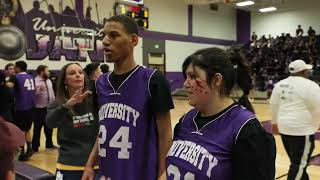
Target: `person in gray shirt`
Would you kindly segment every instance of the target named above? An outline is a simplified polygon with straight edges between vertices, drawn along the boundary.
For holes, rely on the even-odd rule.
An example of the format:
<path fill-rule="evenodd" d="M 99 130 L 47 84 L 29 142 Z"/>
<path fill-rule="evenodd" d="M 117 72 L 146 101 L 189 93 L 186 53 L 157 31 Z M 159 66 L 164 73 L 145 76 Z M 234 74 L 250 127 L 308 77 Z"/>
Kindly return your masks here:
<path fill-rule="evenodd" d="M 81 179 L 86 162 L 94 144 L 98 133 L 98 122 L 97 113 L 94 109 L 92 96 L 92 92 L 88 90 L 88 82 L 84 72 L 80 65 L 76 63 L 69 63 L 62 68 L 57 85 L 57 94 L 56 99 L 48 108 L 48 113 L 46 117 L 46 123 L 49 128 L 58 128 L 58 144 L 60 145 L 57 166 L 56 165 L 57 171 L 56 173 L 57 179 Z"/>

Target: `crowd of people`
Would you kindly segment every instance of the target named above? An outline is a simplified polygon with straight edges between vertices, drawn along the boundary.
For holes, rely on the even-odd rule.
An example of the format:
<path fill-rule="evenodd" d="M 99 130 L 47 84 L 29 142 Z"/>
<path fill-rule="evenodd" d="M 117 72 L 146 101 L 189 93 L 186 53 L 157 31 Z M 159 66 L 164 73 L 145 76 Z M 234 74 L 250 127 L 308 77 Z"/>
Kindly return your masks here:
<path fill-rule="evenodd" d="M 42 126 L 44 129 L 45 137 L 45 149 L 48 150 L 58 148 L 53 142 L 52 132 L 53 130 L 52 123 L 45 123 L 50 104 L 54 104 L 61 95 L 61 87 L 66 88 L 70 85 L 69 84 L 60 80 L 57 80 L 55 75 L 51 75 L 48 66 L 44 65 L 39 65 L 36 70 L 36 74 L 34 77 L 32 72 L 28 71 L 26 61 L 18 61 L 14 64 L 9 62 L 5 67 L 5 71 L 0 73 L 1 77 L 0 90 L 1 101 L 0 106 L 0 115 L 2 123 L 8 123 L 2 125 L 5 127 L 11 127 L 15 125 L 20 129 L 18 133 L 10 134 L 9 139 L 4 136 L 5 140 L 16 139 L 16 137 L 20 132 L 24 136 L 19 142 L 23 141 L 24 143 L 19 143 L 19 155 L 18 160 L 23 161 L 29 160 L 33 154 L 39 151 Z M 108 64 L 90 63 L 82 70 L 84 75 L 86 73 L 89 79 L 94 81 L 102 72 L 107 73 L 109 70 Z M 8 157 L 3 161 L 8 161 L 13 159 L 13 155 L 9 155 L 11 151 L 16 153 L 16 149 L 13 148 L 9 151 L 3 152 L 1 151 L 1 158 Z M 93 91 L 94 91 L 92 82 L 85 85 Z M 2 150 L 5 143 L 10 143 L 12 142 L 3 141 L 0 148 Z M 60 76 L 66 73 L 61 70 Z M 30 131 L 33 123 L 33 132 Z M 97 111 L 97 107 L 93 106 L 95 111 Z M 10 168 L 12 171 L 12 166 L 8 162 Z M 63 82 L 59 87 L 58 82 Z M 83 79 L 80 85 L 85 82 Z M 6 131 L 2 131 L 4 134 Z M 94 134 L 98 134 L 95 131 Z M 58 89 L 55 88 L 57 85 Z"/>
<path fill-rule="evenodd" d="M 1 75 L 0 88 L 1 92 L 0 127 L 7 131 L 0 131 L 0 160 L 1 166 L 0 179 L 14 179 L 13 166 L 14 151 L 20 146 L 19 160 L 26 161 L 39 149 L 40 130 L 44 125 L 46 137 L 46 148 L 55 148 L 52 142 L 52 128 L 57 128 L 57 137 L 59 148 L 56 169 L 56 180 L 80 180 L 107 179 L 118 180 L 129 179 L 133 180 L 150 179 L 199 179 L 250 180 L 273 180 L 275 176 L 275 167 L 276 147 L 274 137 L 262 127 L 248 98 L 249 91 L 253 88 L 249 65 L 246 61 L 246 56 L 236 53 L 231 56 L 225 51 L 219 48 L 208 48 L 196 51 L 186 58 L 182 65 L 182 71 L 185 79 L 184 86 L 187 92 L 189 103 L 193 108 L 184 114 L 172 132 L 170 111 L 174 106 L 168 81 L 159 71 L 136 64 L 134 57 L 134 48 L 138 43 L 138 26 L 132 17 L 122 15 L 109 18 L 104 27 L 105 36 L 102 42 L 107 61 L 114 64 L 114 70 L 110 72 L 103 72 L 106 68 L 94 63 L 88 64 L 84 69 L 77 63 L 68 63 L 61 69 L 56 83 L 50 81 L 49 67 L 41 64 L 37 69 L 37 77 L 27 74 L 27 65 L 23 60 L 6 66 L 6 75 Z M 276 52 L 282 54 L 297 50 L 300 54 L 306 47 L 311 55 L 314 51 L 311 41 L 300 46 L 290 41 L 304 42 L 300 29 L 297 38 L 293 38 L 289 35 L 277 38 L 273 41 L 264 39 L 258 41 L 255 37 L 250 52 L 262 56 L 251 61 L 257 75 L 267 65 L 281 65 L 277 68 L 287 68 L 287 57 L 270 64 L 261 59 L 271 56 Z M 306 79 L 311 66 L 299 59 L 297 65 L 289 65 L 288 70 L 297 80 Z M 285 103 L 284 90 L 274 91 L 272 103 L 277 109 Z M 306 163 L 302 166 L 291 168 L 290 178 L 295 179 L 299 176 L 307 178 Z M 238 102 L 230 97 L 231 92 L 236 83 L 244 91 L 243 95 Z M 279 132 L 283 133 L 282 116 L 276 115 L 283 113 L 281 109 L 274 111 L 275 119 L 279 124 Z M 309 162 L 312 146 L 305 154 L 290 158 L 295 160 L 307 156 L 304 162 Z M 21 130 L 14 129 L 12 124 L 2 123 L 6 121 L 14 122 Z M 313 123 L 308 134 L 313 133 L 318 124 Z M 315 92 L 319 92 L 319 87 L 308 81 Z M 290 144 L 298 141 L 282 136 Z M 34 122 L 33 137 L 31 139 L 30 127 Z M 261 54 L 265 51 L 272 51 L 267 57 Z M 287 48 L 279 47 L 279 43 L 288 46 Z M 5 144 L 11 144 L 11 148 L 5 148 Z M 293 96 L 291 91 L 287 97 Z M 307 141 L 299 141 L 300 145 Z M 26 141 L 27 146 L 26 151 L 24 145 Z M 52 88 L 56 84 L 56 91 Z M 283 87 L 287 85 L 285 80 Z M 14 134 L 20 134 L 19 138 Z M 305 105 L 305 109 L 310 107 Z"/>
<path fill-rule="evenodd" d="M 267 37 L 264 35 L 259 38 L 257 34 L 253 32 L 251 40 L 246 47 L 246 59 L 251 63 L 253 71 L 253 76 L 255 81 L 255 85 L 256 89 L 263 91 L 268 90 L 272 90 L 275 83 L 284 78 L 288 77 L 289 73 L 288 66 L 290 62 L 297 59 L 301 59 L 308 63 L 312 64 L 314 67 L 313 79 L 317 80 L 317 77 L 320 65 L 320 42 L 318 37 L 314 29 L 310 25 L 307 35 L 305 36 L 304 32 L 300 25 L 299 25 L 294 36 L 288 33 L 282 33 L 281 36 L 273 37 L 270 35 Z"/>

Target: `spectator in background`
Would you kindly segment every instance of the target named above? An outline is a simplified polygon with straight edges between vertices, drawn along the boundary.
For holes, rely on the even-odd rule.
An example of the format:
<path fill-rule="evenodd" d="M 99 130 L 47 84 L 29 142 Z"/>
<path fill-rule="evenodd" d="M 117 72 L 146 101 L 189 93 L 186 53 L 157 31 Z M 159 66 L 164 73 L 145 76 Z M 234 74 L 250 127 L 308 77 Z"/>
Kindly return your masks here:
<path fill-rule="evenodd" d="M 35 87 L 34 78 L 30 75 L 26 73 L 27 69 L 27 64 L 23 61 L 17 61 L 15 64 L 15 68 L 16 74 L 13 79 L 15 100 L 15 118 L 14 120 L 20 129 L 25 132 L 25 136 L 27 145 L 27 149 L 26 153 L 23 145 L 21 148 L 21 152 L 18 160 L 24 161 L 28 159 L 28 158 L 32 156 L 32 151 L 31 140 L 32 140 L 30 131 L 32 123 L 34 116 L 33 112 L 35 97 Z"/>
<path fill-rule="evenodd" d="M 1 89 L 2 89 L 0 94 L 1 98 L 1 104 L 3 104 L 2 108 L 6 108 L 1 112 L 5 114 L 2 114 L 8 121 L 13 122 L 14 112 L 14 102 L 13 91 L 8 89 L 13 87 L 14 85 L 12 81 L 15 74 L 14 64 L 12 63 L 10 63 L 5 66 L 5 74 L 2 74 L 1 72 Z"/>
<path fill-rule="evenodd" d="M 53 89 L 56 96 L 56 90 L 57 76 L 55 72 L 51 71 L 50 74 L 50 79 L 52 83 Z"/>
<path fill-rule="evenodd" d="M 254 31 L 251 37 L 251 39 L 252 41 L 256 41 L 258 37 L 257 36 L 255 32 Z"/>
<path fill-rule="evenodd" d="M 91 63 L 87 65 L 86 66 L 84 69 L 85 73 L 86 71 L 86 75 L 87 75 L 89 80 L 94 82 L 94 81 L 99 78 L 102 73 L 101 69 L 100 68 L 100 64 L 98 63 Z"/>
<path fill-rule="evenodd" d="M 311 36 L 315 36 L 316 34 L 315 30 L 311 27 L 313 26 L 310 26 L 308 32 L 308 34 L 311 38 Z"/>
<path fill-rule="evenodd" d="M 103 74 L 104 73 L 108 73 L 109 71 L 109 66 L 106 64 L 102 64 L 100 67 L 100 68 Z"/>
<path fill-rule="evenodd" d="M 5 67 L 5 76 L 6 86 L 12 88 L 14 84 L 13 83 L 13 78 L 16 74 L 15 69 L 15 67 L 13 63 L 8 63 Z"/>
<path fill-rule="evenodd" d="M 0 73 L 0 116 L 1 116 L 8 121 L 13 122 L 12 104 L 14 100 L 14 97 L 12 92 L 6 85 L 5 76 L 6 75 L 1 72 Z"/>
<path fill-rule="evenodd" d="M 280 40 L 280 42 L 284 43 L 286 39 L 285 34 L 286 33 L 281 33 Z"/>
<path fill-rule="evenodd" d="M 97 96 L 96 91 L 95 83 L 98 78 L 99 78 L 102 73 L 100 68 L 100 64 L 98 63 L 89 63 L 84 69 L 89 80 L 89 89 L 92 93 L 93 91 L 93 99 L 95 110 L 96 111 L 98 112 Z"/>
<path fill-rule="evenodd" d="M 275 85 L 271 95 L 270 102 L 272 109 L 273 128 L 275 133 L 280 133 L 285 149 L 290 159 L 291 164 L 288 175 L 288 180 L 308 180 L 309 178 L 306 169 L 311 155 L 314 148 L 314 134 L 319 129 L 319 124 L 320 89 L 318 84 L 308 79 L 312 65 L 307 64 L 302 60 L 295 60 L 289 64 L 290 77 L 286 78 Z"/>
<path fill-rule="evenodd" d="M 34 125 L 33 134 L 32 144 L 32 148 L 34 152 L 38 152 L 38 149 L 40 145 L 41 130 L 43 126 L 44 127 L 44 131 L 46 138 L 46 148 L 49 149 L 55 148 L 52 141 L 52 129 L 48 127 L 45 123 L 45 118 L 47 113 L 47 109 L 48 105 L 54 101 L 55 97 L 52 83 L 50 79 L 49 80 L 50 75 L 48 67 L 45 65 L 39 65 L 37 68 L 37 75 L 35 79 L 35 86 L 36 90 L 35 103 Z"/>
<path fill-rule="evenodd" d="M 15 75 L 15 73 L 14 64 L 12 63 L 8 63 L 5 67 L 5 71 L 6 81 L 10 81 L 9 80 L 10 77 Z"/>
<path fill-rule="evenodd" d="M 20 146 L 24 145 L 25 141 L 24 134 L 19 128 L 12 124 L 8 122 L 1 116 L 0 117 L 0 168 L 0 179 L 3 180 L 15 180 L 14 165 L 14 158 L 19 146 Z"/>
<path fill-rule="evenodd" d="M 304 31 L 303 30 L 301 27 L 301 25 L 298 25 L 298 29 L 296 31 L 296 36 L 298 37 L 299 36 L 303 36 Z"/>

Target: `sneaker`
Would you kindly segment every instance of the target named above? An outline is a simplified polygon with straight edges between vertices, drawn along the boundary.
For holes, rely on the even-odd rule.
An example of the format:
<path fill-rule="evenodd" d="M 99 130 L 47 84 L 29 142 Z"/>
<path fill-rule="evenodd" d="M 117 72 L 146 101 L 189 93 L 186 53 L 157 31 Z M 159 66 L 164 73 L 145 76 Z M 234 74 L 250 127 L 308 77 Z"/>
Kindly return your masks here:
<path fill-rule="evenodd" d="M 18 160 L 21 161 L 26 161 L 30 158 L 25 154 L 23 152 L 21 155 L 20 153 Z"/>
<path fill-rule="evenodd" d="M 25 155 L 28 159 L 29 158 L 33 155 L 33 150 L 31 149 L 29 150 L 25 153 Z"/>
<path fill-rule="evenodd" d="M 32 151 L 34 152 L 38 152 L 39 151 L 38 148 L 36 148 L 32 147 Z"/>
<path fill-rule="evenodd" d="M 46 146 L 46 149 L 52 149 L 50 150 L 57 149 L 58 149 L 58 147 L 54 145 L 49 145 L 51 146 Z"/>

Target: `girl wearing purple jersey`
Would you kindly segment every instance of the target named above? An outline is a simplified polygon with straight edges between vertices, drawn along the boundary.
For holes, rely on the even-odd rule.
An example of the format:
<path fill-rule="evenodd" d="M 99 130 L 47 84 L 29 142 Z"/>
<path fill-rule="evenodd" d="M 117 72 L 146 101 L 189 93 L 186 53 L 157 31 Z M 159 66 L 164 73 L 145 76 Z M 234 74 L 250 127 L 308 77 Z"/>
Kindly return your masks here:
<path fill-rule="evenodd" d="M 184 115 L 176 126 L 174 133 L 174 141 L 167 155 L 166 164 L 167 180 L 195 180 L 199 179 L 204 180 L 208 179 L 239 180 L 270 180 L 274 179 L 275 171 L 275 142 L 273 136 L 265 131 L 253 113 L 229 97 L 236 80 L 239 82 L 250 82 L 240 78 L 250 77 L 246 75 L 236 76 L 238 69 L 246 67 L 238 65 L 236 71 L 230 58 L 223 50 L 216 48 L 209 48 L 198 51 L 186 59 L 183 65 L 183 72 L 185 79 L 184 85 L 188 94 L 189 104 L 195 108 Z M 249 72 L 242 69 L 241 72 Z M 235 61 L 238 63 L 244 62 L 242 61 Z"/>

